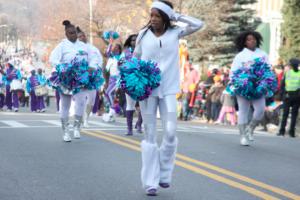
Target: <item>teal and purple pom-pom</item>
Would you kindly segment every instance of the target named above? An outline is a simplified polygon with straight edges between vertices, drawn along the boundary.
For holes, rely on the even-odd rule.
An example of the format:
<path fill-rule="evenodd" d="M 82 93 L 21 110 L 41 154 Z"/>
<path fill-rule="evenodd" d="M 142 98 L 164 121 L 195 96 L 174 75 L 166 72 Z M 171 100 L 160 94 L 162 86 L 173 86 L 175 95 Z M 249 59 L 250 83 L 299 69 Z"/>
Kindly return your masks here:
<path fill-rule="evenodd" d="M 110 38 L 110 34 L 107 30 L 106 32 L 103 32 L 103 37 L 105 40 L 109 40 Z"/>
<path fill-rule="evenodd" d="M 267 97 L 272 97 L 276 91 L 277 87 L 277 82 L 275 73 L 271 71 L 270 65 L 266 63 L 263 59 L 257 58 L 254 63 L 249 67 L 242 67 L 237 70 L 233 72 L 232 78 L 227 87 L 227 91 L 232 95 L 236 95 L 241 96 L 249 100 L 253 100 L 258 99 L 264 96 Z"/>
<path fill-rule="evenodd" d="M 109 40 L 110 38 L 114 39 L 114 40 L 119 38 L 120 37 L 118 33 L 114 31 L 106 31 L 103 33 L 103 37 L 105 40 Z"/>
<path fill-rule="evenodd" d="M 119 87 L 125 91 L 129 96 L 135 100 L 139 101 L 143 100 L 147 98 L 151 95 L 153 89 L 157 88 L 160 84 L 161 79 L 160 70 L 157 66 L 157 64 L 152 61 L 144 61 L 133 57 L 128 59 L 124 59 L 121 63 L 120 70 L 120 76 Z"/>
<path fill-rule="evenodd" d="M 93 89 L 97 90 L 100 89 L 101 86 L 104 82 L 103 73 L 102 75 L 102 71 L 101 69 L 97 69 L 92 71 L 89 73 L 89 81 L 87 85 L 86 84 L 86 88 L 90 90 L 95 90 Z"/>
<path fill-rule="evenodd" d="M 78 62 L 75 58 L 71 63 L 66 63 L 57 65 L 56 67 L 56 71 L 52 73 L 50 78 L 48 80 L 49 86 L 50 84 L 53 88 L 57 89 L 62 92 L 65 89 L 72 92 L 74 94 L 78 93 L 79 92 L 83 89 L 88 89 L 90 90 L 95 89 L 99 89 L 102 84 L 103 84 L 104 80 L 102 77 L 102 72 L 100 69 L 89 71 L 89 67 L 87 61 L 83 60 Z"/>

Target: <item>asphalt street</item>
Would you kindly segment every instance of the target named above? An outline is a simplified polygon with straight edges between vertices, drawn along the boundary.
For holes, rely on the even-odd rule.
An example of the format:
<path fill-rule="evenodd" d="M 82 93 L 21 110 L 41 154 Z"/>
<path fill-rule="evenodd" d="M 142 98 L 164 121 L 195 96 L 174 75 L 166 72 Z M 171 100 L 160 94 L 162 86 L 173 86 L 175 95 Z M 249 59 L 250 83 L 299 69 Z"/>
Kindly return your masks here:
<path fill-rule="evenodd" d="M 144 135 L 135 133 L 132 137 L 125 136 L 126 130 L 125 118 L 119 117 L 115 123 L 104 123 L 99 116 L 91 116 L 90 127 L 82 130 L 82 138 L 78 140 L 73 139 L 71 143 L 63 142 L 58 113 L 27 113 L 22 111 L 18 113 L 0 112 L 0 200 L 53 200 L 139 200 L 146 199 L 169 200 L 222 200 L 283 199 L 300 199 L 300 174 L 299 170 L 300 162 L 300 142 L 299 138 L 278 137 L 264 132 L 256 132 L 254 143 L 248 147 L 240 146 L 237 129 L 223 126 L 208 125 L 190 122 L 179 122 L 177 129 L 179 143 L 175 169 L 171 189 L 159 189 L 157 197 L 147 197 L 142 188 L 140 178 L 141 161 L 140 142 Z M 162 132 L 159 124 L 159 140 L 161 140 Z"/>

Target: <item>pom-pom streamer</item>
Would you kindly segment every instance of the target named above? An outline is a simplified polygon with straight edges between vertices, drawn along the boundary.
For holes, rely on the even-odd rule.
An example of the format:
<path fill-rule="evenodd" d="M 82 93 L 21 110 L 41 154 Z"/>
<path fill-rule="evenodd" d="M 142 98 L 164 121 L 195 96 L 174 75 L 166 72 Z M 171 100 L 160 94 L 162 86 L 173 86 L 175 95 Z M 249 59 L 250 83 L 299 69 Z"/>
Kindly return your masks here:
<path fill-rule="evenodd" d="M 66 63 L 57 65 L 56 67 L 56 71 L 52 72 L 51 76 L 48 80 L 48 84 L 52 86 L 53 88 L 57 89 L 61 92 L 65 93 L 65 91 L 68 91 L 73 93 L 71 94 L 75 94 L 77 93 L 81 90 L 83 89 L 87 89 L 91 90 L 100 88 L 104 81 L 101 69 L 92 70 L 88 70 L 91 68 L 88 65 L 87 61 L 83 60 L 79 62 L 75 59 L 70 63 Z"/>
<path fill-rule="evenodd" d="M 160 70 L 155 62 L 151 61 L 144 61 L 134 57 L 125 59 L 121 61 L 120 72 L 120 76 L 119 87 L 125 91 L 129 96 L 135 100 L 139 101 L 143 100 L 147 98 L 151 95 L 153 89 L 157 88 L 160 84 L 161 77 L 160 74 Z"/>
<path fill-rule="evenodd" d="M 263 59 L 259 58 L 249 67 L 242 67 L 237 70 L 233 72 L 232 78 L 227 87 L 227 91 L 232 95 L 238 95 L 243 97 L 249 100 L 253 100 L 258 99 L 264 96 L 268 97 L 272 97 L 276 91 L 277 87 L 277 83 L 276 76 L 273 71 L 271 71 L 270 65 L 266 63 Z"/>

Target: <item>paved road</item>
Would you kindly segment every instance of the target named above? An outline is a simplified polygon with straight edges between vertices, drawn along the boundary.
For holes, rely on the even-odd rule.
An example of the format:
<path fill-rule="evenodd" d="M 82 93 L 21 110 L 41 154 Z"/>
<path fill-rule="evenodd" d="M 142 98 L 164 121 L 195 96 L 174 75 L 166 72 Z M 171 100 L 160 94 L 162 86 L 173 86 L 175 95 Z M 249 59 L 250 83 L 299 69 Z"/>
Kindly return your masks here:
<path fill-rule="evenodd" d="M 72 200 L 130 200 L 153 199 L 145 195 L 141 187 L 140 178 L 141 159 L 139 145 L 144 135 L 136 134 L 132 137 L 124 137 L 126 126 L 124 118 L 118 118 L 116 123 L 106 124 L 98 117 L 91 117 L 91 127 L 83 130 L 84 134 L 80 140 L 74 140 L 70 143 L 62 142 L 57 114 L 7 113 L 1 112 L 0 117 L 0 200 L 39 200 L 43 199 Z M 300 174 L 299 170 L 300 162 L 300 140 L 273 136 L 265 133 L 259 132 L 253 145 L 249 147 L 243 147 L 239 145 L 237 130 L 231 128 L 219 126 L 205 126 L 200 124 L 180 122 L 178 126 L 178 132 L 179 144 L 175 171 L 171 189 L 159 190 L 159 196 L 153 198 L 161 200 L 213 200 L 226 199 L 230 200 L 273 199 L 300 199 Z"/>

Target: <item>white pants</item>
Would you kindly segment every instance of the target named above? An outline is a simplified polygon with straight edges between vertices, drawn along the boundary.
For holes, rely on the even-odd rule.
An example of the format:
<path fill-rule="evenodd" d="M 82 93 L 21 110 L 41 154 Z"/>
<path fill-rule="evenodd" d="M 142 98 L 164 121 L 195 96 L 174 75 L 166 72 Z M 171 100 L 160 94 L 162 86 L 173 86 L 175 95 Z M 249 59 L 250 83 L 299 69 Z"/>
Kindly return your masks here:
<path fill-rule="evenodd" d="M 72 96 L 71 95 L 67 95 L 60 93 L 60 99 L 61 97 L 60 104 L 60 117 L 61 119 L 65 119 L 69 117 L 69 112 L 71 104 L 72 99 L 74 100 L 75 106 L 75 116 L 83 116 L 84 111 L 85 107 L 86 97 L 86 91 L 82 91 Z"/>
<path fill-rule="evenodd" d="M 153 97 L 151 96 L 147 99 L 143 101 L 140 101 L 140 106 L 145 127 L 145 139 L 141 142 L 142 156 L 142 165 L 141 178 L 143 186 L 146 190 L 153 189 L 157 189 L 159 183 L 170 183 L 172 175 L 176 153 L 177 146 L 176 129 L 177 122 L 176 107 L 177 104 L 175 95 L 168 95 L 161 99 L 157 97 Z M 157 108 L 158 106 L 161 114 L 161 116 L 164 134 L 163 140 L 161 145 L 159 149 L 157 142 L 156 125 L 156 116 Z"/>
<path fill-rule="evenodd" d="M 93 106 L 95 103 L 96 98 L 97 90 L 90 90 L 86 91 L 86 105 L 88 105 Z"/>
<path fill-rule="evenodd" d="M 254 110 L 252 119 L 258 121 L 259 121 L 263 118 L 264 114 L 265 106 L 266 105 L 265 98 L 263 97 L 259 99 L 250 101 L 241 96 L 237 96 L 237 100 L 239 108 L 238 115 L 238 123 L 239 125 L 246 124 L 249 122 L 249 115 L 250 107 L 251 103 L 252 103 Z"/>
<path fill-rule="evenodd" d="M 133 99 L 127 94 L 125 94 L 126 98 L 126 111 L 131 111 L 135 110 L 135 107 L 136 101 Z"/>
<path fill-rule="evenodd" d="M 86 95 L 85 110 L 83 120 L 84 118 L 84 126 L 89 126 L 87 125 L 89 116 L 95 103 L 96 98 L 97 90 L 88 90 L 87 92 L 86 90 Z"/>

